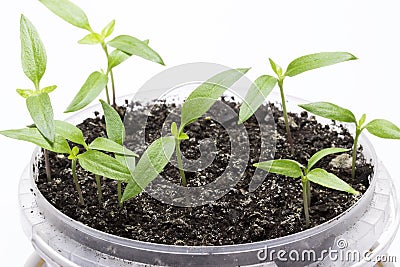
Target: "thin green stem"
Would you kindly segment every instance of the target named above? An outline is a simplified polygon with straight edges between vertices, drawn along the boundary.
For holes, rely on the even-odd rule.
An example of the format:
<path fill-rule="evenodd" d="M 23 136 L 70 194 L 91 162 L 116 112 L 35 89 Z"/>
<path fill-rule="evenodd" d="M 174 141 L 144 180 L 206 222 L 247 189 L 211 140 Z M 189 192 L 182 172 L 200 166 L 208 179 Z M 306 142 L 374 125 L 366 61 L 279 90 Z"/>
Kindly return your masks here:
<path fill-rule="evenodd" d="M 311 203 L 311 190 L 310 181 L 307 179 L 306 185 L 307 193 L 308 207 L 310 207 Z"/>
<path fill-rule="evenodd" d="M 80 205 L 84 205 L 84 200 L 82 194 L 82 193 L 78 180 L 76 172 L 76 167 L 77 159 L 75 158 L 76 159 L 72 159 L 72 172 L 74 183 L 76 187 L 77 193 L 78 191 L 79 203 Z"/>
<path fill-rule="evenodd" d="M 303 205 L 306 222 L 306 227 L 308 228 L 310 225 L 309 208 L 308 196 L 307 183 L 308 180 L 307 179 L 305 176 L 302 176 L 301 181 L 302 179 L 302 183 L 303 199 Z"/>
<path fill-rule="evenodd" d="M 105 52 L 107 60 L 107 64 L 108 64 L 109 55 L 107 47 L 107 46 L 104 42 L 100 45 L 102 46 L 104 52 Z M 111 105 L 110 97 L 108 87 L 108 85 L 106 85 L 105 88 L 106 89 L 106 93 L 107 103 Z M 106 74 L 108 77 L 108 75 L 110 71 L 107 65 L 107 70 Z"/>
<path fill-rule="evenodd" d="M 176 148 L 176 154 L 178 166 L 181 178 L 182 185 L 186 187 L 187 187 L 187 182 L 183 167 L 182 156 L 180 148 L 180 140 L 176 138 L 175 140 Z"/>
<path fill-rule="evenodd" d="M 361 134 L 361 130 L 357 127 L 354 141 L 352 155 L 352 179 L 355 179 L 356 170 L 356 166 L 357 150 L 359 135 Z"/>
<path fill-rule="evenodd" d="M 51 172 L 49 158 L 48 150 L 46 149 L 44 149 L 45 166 L 46 174 L 48 183 L 49 182 L 51 182 Z"/>
<path fill-rule="evenodd" d="M 102 203 L 102 192 L 101 183 L 101 179 L 100 175 L 95 175 L 96 184 L 97 186 L 98 201 L 101 205 Z"/>
<path fill-rule="evenodd" d="M 115 86 L 114 77 L 112 69 L 109 70 L 111 80 L 112 92 L 112 98 L 113 106 L 115 109 L 117 105 L 116 104 L 116 95 Z"/>
<path fill-rule="evenodd" d="M 122 196 L 122 183 L 123 182 L 119 181 L 118 180 L 117 187 L 118 201 L 121 209 L 123 207 L 123 203 L 121 202 Z"/>
<path fill-rule="evenodd" d="M 105 86 L 106 94 L 106 99 L 108 104 L 111 105 L 110 98 L 109 94 L 108 85 Z"/>
<path fill-rule="evenodd" d="M 283 113 L 286 129 L 287 134 L 287 138 L 293 153 L 293 140 L 290 129 L 288 117 L 285 97 L 283 89 L 283 79 L 279 79 L 278 82 L 278 86 L 279 84 L 281 98 Z"/>

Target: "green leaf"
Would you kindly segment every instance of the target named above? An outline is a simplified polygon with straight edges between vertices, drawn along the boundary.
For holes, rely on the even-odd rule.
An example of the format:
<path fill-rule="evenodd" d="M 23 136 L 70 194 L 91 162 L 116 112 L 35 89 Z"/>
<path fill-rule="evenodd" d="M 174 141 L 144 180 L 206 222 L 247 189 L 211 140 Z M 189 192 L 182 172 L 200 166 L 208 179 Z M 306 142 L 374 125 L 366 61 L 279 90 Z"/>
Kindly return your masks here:
<path fill-rule="evenodd" d="M 74 125 L 70 123 L 63 121 L 55 120 L 54 122 L 55 126 L 55 130 L 57 134 L 63 137 L 68 140 L 73 142 L 84 146 L 84 148 L 87 148 L 87 145 L 84 139 L 84 137 L 82 131 Z"/>
<path fill-rule="evenodd" d="M 123 62 L 131 56 L 128 54 L 117 49 L 115 49 L 115 50 L 111 52 L 108 58 L 108 70 L 110 70 Z"/>
<path fill-rule="evenodd" d="M 182 106 L 180 132 L 182 132 L 183 128 L 188 124 L 194 121 L 200 117 L 211 108 L 212 105 L 220 98 L 223 93 L 243 76 L 250 69 L 229 69 L 231 70 L 224 71 L 212 77 L 208 80 L 196 88 L 188 97 Z"/>
<path fill-rule="evenodd" d="M 277 64 L 270 58 L 269 57 L 269 61 L 272 69 L 277 76 L 280 77 L 282 76 L 283 72 L 282 68 Z"/>
<path fill-rule="evenodd" d="M 180 140 L 188 140 L 189 138 L 189 137 L 186 133 L 182 132 L 180 132 L 178 138 Z"/>
<path fill-rule="evenodd" d="M 101 44 L 103 41 L 103 37 L 100 35 L 96 33 L 90 33 L 84 37 L 80 40 L 77 42 L 80 44 L 87 44 L 92 45 Z"/>
<path fill-rule="evenodd" d="M 104 27 L 101 33 L 101 34 L 103 37 L 104 38 L 108 37 L 113 33 L 115 25 L 115 20 L 112 20 L 111 22 Z"/>
<path fill-rule="evenodd" d="M 243 123 L 255 113 L 256 111 L 262 104 L 273 89 L 277 83 L 277 79 L 268 75 L 264 75 L 257 78 L 250 88 L 246 94 L 244 101 L 240 109 L 239 116 L 239 123 Z"/>
<path fill-rule="evenodd" d="M 67 108 L 66 113 L 76 111 L 81 109 L 85 107 L 93 101 L 101 92 L 105 87 L 108 81 L 108 77 L 104 74 L 96 71 L 91 74 L 87 79 L 82 87 L 71 103 Z"/>
<path fill-rule="evenodd" d="M 67 142 L 62 136 L 56 135 L 53 144 L 50 144 L 46 138 L 41 134 L 37 128 L 24 128 L 22 129 L 0 131 L 0 135 L 1 134 L 10 138 L 11 138 L 28 142 L 32 143 L 47 150 L 52 151 L 56 153 L 66 154 L 70 154 L 71 150 Z"/>
<path fill-rule="evenodd" d="M 123 144 L 125 137 L 125 128 L 120 116 L 116 110 L 111 106 L 107 103 L 102 100 L 100 100 L 104 113 L 105 118 L 106 126 L 107 137 L 111 140 L 121 145 L 123 145 Z"/>
<path fill-rule="evenodd" d="M 387 120 L 381 119 L 375 119 L 367 124 L 365 127 L 370 133 L 378 137 L 388 139 L 400 139 L 400 129 L 396 125 L 391 122 Z"/>
<path fill-rule="evenodd" d="M 109 45 L 122 51 L 130 55 L 135 55 L 143 58 L 147 60 L 155 62 L 162 65 L 165 65 L 162 59 L 157 52 L 156 52 L 151 48 L 144 42 L 134 37 L 126 35 L 121 35 L 116 37 L 112 40 L 108 42 Z"/>
<path fill-rule="evenodd" d="M 365 123 L 366 119 L 366 114 L 363 114 L 360 119 L 358 123 L 358 124 L 360 127 Z"/>
<path fill-rule="evenodd" d="M 304 56 L 298 58 L 294 60 L 289 64 L 287 69 L 285 75 L 286 76 L 292 77 L 307 71 L 327 66 L 351 60 L 358 59 L 353 55 L 346 52 L 324 52 L 320 53 L 317 53 Z"/>
<path fill-rule="evenodd" d="M 277 160 L 273 160 L 261 162 L 254 164 L 255 167 L 262 169 L 271 173 L 273 173 L 283 175 L 288 177 L 297 178 L 301 176 L 302 176 L 302 164 L 301 166 L 298 162 L 291 160 L 283 159 L 279 159 Z"/>
<path fill-rule="evenodd" d="M 30 21 L 23 15 L 21 15 L 20 24 L 21 53 L 22 68 L 25 74 L 34 84 L 36 89 L 38 89 L 40 81 L 44 74 L 46 69 L 47 59 L 46 52 L 43 44 L 36 29 Z"/>
<path fill-rule="evenodd" d="M 309 170 L 320 160 L 324 157 L 328 155 L 337 153 L 341 153 L 349 151 L 349 149 L 339 148 L 325 148 L 327 149 L 323 149 L 317 152 L 309 159 L 307 168 Z"/>
<path fill-rule="evenodd" d="M 124 165 L 114 158 L 103 153 L 99 151 L 89 150 L 84 153 L 77 156 L 77 157 L 82 168 L 94 174 L 121 181 L 127 181 L 132 178 L 131 174 L 128 168 Z"/>
<path fill-rule="evenodd" d="M 153 142 L 146 150 L 140 159 L 132 173 L 133 177 L 129 182 L 123 194 L 121 201 L 122 202 L 134 197 L 137 195 L 155 179 L 162 171 L 169 161 L 172 156 L 174 152 L 175 146 L 175 141 L 174 137 L 170 136 L 160 138 Z"/>
<path fill-rule="evenodd" d="M 25 98 L 27 98 L 33 95 L 34 93 L 34 91 L 29 89 L 16 89 L 17 93 L 21 96 Z"/>
<path fill-rule="evenodd" d="M 90 145 L 89 143 L 89 149 L 98 150 L 115 153 L 117 154 L 131 156 L 138 156 L 138 155 L 130 150 L 119 144 L 109 139 L 101 137 L 97 137 Z"/>
<path fill-rule="evenodd" d="M 49 86 L 45 87 L 42 89 L 41 90 L 42 93 L 50 93 L 54 91 L 57 87 L 56 85 L 51 85 L 53 86 Z"/>
<path fill-rule="evenodd" d="M 307 179 L 312 182 L 328 188 L 334 189 L 340 191 L 344 191 L 352 194 L 357 195 L 360 193 L 354 189 L 348 184 L 335 175 L 324 170 L 319 168 L 317 168 L 313 170 L 307 175 Z"/>
<path fill-rule="evenodd" d="M 149 39 L 147 39 L 143 41 L 147 46 L 149 43 Z"/>
<path fill-rule="evenodd" d="M 178 138 L 179 134 L 177 125 L 174 121 L 171 125 L 171 134 L 176 138 Z"/>
<path fill-rule="evenodd" d="M 54 120 L 53 111 L 50 99 L 48 93 L 39 93 L 41 94 L 29 96 L 26 100 L 26 104 L 30 114 L 36 126 L 39 130 L 50 142 L 54 142 L 55 134 Z"/>
<path fill-rule="evenodd" d="M 314 103 L 298 105 L 302 108 L 309 112 L 322 117 L 343 122 L 347 122 L 356 123 L 357 121 L 353 113 L 349 110 L 328 102 L 316 102 Z"/>
<path fill-rule="evenodd" d="M 88 31 L 92 31 L 87 17 L 83 10 L 71 2 L 67 0 L 38 0 L 43 4 L 50 10 L 55 14 L 67 22 L 77 27 L 88 30 Z"/>

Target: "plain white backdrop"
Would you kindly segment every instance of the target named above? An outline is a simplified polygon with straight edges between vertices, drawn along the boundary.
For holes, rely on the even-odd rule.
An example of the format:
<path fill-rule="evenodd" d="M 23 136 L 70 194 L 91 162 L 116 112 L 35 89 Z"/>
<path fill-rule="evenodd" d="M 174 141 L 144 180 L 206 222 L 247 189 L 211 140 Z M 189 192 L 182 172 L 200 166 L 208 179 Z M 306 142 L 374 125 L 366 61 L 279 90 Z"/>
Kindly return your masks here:
<path fill-rule="evenodd" d="M 386 118 L 400 125 L 399 98 L 400 85 L 399 81 L 400 41 L 398 37 L 400 21 L 398 1 L 346 0 L 326 1 L 269 1 L 205 0 L 201 1 L 155 0 L 139 1 L 117 0 L 74 0 L 86 12 L 93 28 L 98 31 L 112 19 L 116 19 L 115 35 L 128 34 L 143 40 L 150 39 L 150 44 L 163 58 L 167 67 L 197 61 L 218 63 L 233 67 L 253 67 L 248 76 L 253 79 L 262 74 L 271 73 L 268 63 L 268 56 L 284 67 L 293 59 L 304 54 L 325 51 L 348 51 L 357 56 L 358 60 L 310 72 L 287 80 L 285 93 L 313 101 L 328 100 L 351 109 L 358 116 L 367 112 L 367 118 Z M 0 46 L 0 130 L 19 128 L 31 123 L 24 101 L 15 91 L 16 88 L 31 88 L 31 83 L 23 74 L 20 63 L 19 20 L 21 12 L 27 16 L 36 26 L 47 50 L 48 64 L 42 85 L 59 85 L 58 89 L 51 96 L 56 117 L 63 120 L 67 116 L 62 113 L 89 74 L 107 66 L 100 47 L 79 45 L 77 41 L 87 33 L 65 22 L 46 9 L 39 1 L 15 0 L 3 5 L 0 10 L 1 39 Z M 2 266 L 22 266 L 32 249 L 29 241 L 24 235 L 20 225 L 17 198 L 17 189 L 20 175 L 31 156 L 33 145 L 16 141 L 0 136 L 0 164 L 2 173 L 0 191 L 0 209 L 1 213 L 0 232 L 0 251 Z M 119 96 L 132 93 L 146 81 L 165 67 L 136 58 L 132 58 L 115 69 Z M 387 167 L 395 180 L 399 179 L 398 174 L 400 141 L 391 141 L 370 137 L 380 158 Z M 391 249 L 390 254 L 400 257 L 400 238 Z"/>

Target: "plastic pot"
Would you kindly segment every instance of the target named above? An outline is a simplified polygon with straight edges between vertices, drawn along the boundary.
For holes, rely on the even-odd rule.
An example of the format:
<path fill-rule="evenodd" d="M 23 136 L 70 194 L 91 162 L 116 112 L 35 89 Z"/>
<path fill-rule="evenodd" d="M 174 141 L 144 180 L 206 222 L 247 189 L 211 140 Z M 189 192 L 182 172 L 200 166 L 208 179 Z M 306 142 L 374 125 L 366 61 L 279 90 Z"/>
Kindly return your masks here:
<path fill-rule="evenodd" d="M 33 154 L 32 160 L 21 176 L 19 189 L 19 197 L 23 228 L 38 254 L 44 259 L 48 266 L 205 266 L 370 266 L 374 266 L 374 256 L 384 254 L 390 245 L 397 231 L 399 224 L 399 200 L 396 194 L 396 190 L 390 176 L 382 163 L 378 159 L 371 144 L 365 136 L 361 136 L 360 143 L 363 147 L 365 156 L 374 166 L 374 172 L 369 188 L 356 204 L 340 215 L 323 224 L 305 231 L 279 238 L 255 243 L 221 246 L 178 246 L 149 243 L 123 238 L 98 231 L 68 217 L 52 206 L 37 189 L 34 181 L 37 176 L 35 164 L 40 150 L 36 149 Z M 97 106 L 84 111 L 69 120 L 76 123 L 89 116 L 95 110 L 102 110 Z M 297 105 L 301 100 L 289 97 L 289 102 Z M 364 253 L 371 249 L 372 253 Z"/>

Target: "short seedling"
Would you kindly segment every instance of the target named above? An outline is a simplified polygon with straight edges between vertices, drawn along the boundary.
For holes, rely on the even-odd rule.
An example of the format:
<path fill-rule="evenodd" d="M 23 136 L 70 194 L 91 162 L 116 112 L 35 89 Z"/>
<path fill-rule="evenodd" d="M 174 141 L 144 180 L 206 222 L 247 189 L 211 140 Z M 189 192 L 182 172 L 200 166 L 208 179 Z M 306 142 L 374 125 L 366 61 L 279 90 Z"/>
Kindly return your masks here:
<path fill-rule="evenodd" d="M 344 52 L 321 52 L 300 57 L 292 61 L 288 66 L 285 73 L 283 73 L 283 69 L 270 58 L 269 61 L 272 69 L 276 75 L 276 78 L 268 75 L 263 75 L 257 78 L 252 86 L 247 93 L 239 114 L 239 123 L 242 123 L 248 119 L 259 107 L 264 101 L 273 89 L 277 82 L 279 87 L 284 118 L 288 141 L 293 150 L 293 139 L 290 130 L 289 121 L 287 112 L 286 103 L 283 87 L 284 81 L 286 77 L 292 77 L 307 71 L 327 66 L 346 61 L 358 59 L 351 54 Z"/>
<path fill-rule="evenodd" d="M 186 187 L 187 183 L 182 162 L 182 157 L 180 149 L 180 141 L 190 137 L 183 131 L 185 126 L 195 121 L 207 112 L 211 107 L 222 95 L 226 90 L 243 76 L 249 69 L 232 69 L 220 73 L 212 77 L 194 90 L 185 101 L 182 107 L 181 116 L 181 123 L 179 129 L 174 121 L 171 126 L 171 132 L 172 136 L 162 137 L 154 141 L 146 150 L 138 162 L 132 173 L 133 178 L 129 182 L 123 194 L 121 202 L 125 201 L 136 196 L 155 179 L 168 163 L 176 148 L 176 155 L 181 178 L 182 185 Z"/>
<path fill-rule="evenodd" d="M 111 80 L 112 94 L 112 105 L 116 108 L 116 96 L 113 69 L 115 67 L 133 55 L 141 57 L 147 60 L 155 62 L 159 64 L 164 65 L 162 58 L 148 44 L 148 40 L 142 41 L 134 37 L 126 35 L 120 35 L 109 41 L 105 40 L 114 32 L 115 20 L 113 20 L 103 28 L 100 33 L 93 31 L 90 25 L 87 17 L 83 10 L 68 0 L 40 0 L 47 8 L 67 22 L 77 27 L 88 31 L 90 33 L 78 42 L 81 44 L 100 45 L 105 53 L 107 59 L 108 65 L 105 73 L 96 71 L 89 75 L 86 81 L 65 112 L 73 112 L 82 109 L 90 103 L 106 88 L 107 103 L 111 104 L 108 87 L 108 81 Z M 116 48 L 109 54 L 109 47 Z"/>
<path fill-rule="evenodd" d="M 26 98 L 26 105 L 35 125 L 42 135 L 52 144 L 55 140 L 55 132 L 53 120 L 53 111 L 49 95 L 49 93 L 56 89 L 56 85 L 40 88 L 40 82 L 45 72 L 47 63 L 47 58 L 45 48 L 34 25 L 23 15 L 21 15 L 20 24 L 21 54 L 21 61 L 24 73 L 34 84 L 34 89 L 17 89 L 17 91 L 22 97 Z M 49 182 L 51 181 L 51 173 L 49 164 L 48 151 L 44 149 L 46 175 Z"/>
<path fill-rule="evenodd" d="M 310 158 L 306 167 L 293 160 L 285 159 L 272 160 L 254 164 L 255 167 L 277 174 L 283 175 L 288 177 L 297 178 L 301 177 L 303 201 L 304 212 L 306 221 L 306 227 L 309 227 L 310 223 L 310 218 L 309 214 L 311 195 L 310 186 L 310 182 L 312 182 L 328 188 L 347 192 L 355 195 L 360 194 L 348 184 L 335 175 L 320 168 L 311 169 L 315 164 L 324 157 L 331 154 L 347 152 L 350 149 L 336 148 L 327 148 L 316 153 Z"/>
<path fill-rule="evenodd" d="M 316 115 L 333 120 L 343 122 L 354 123 L 355 127 L 355 134 L 352 155 L 352 178 L 355 179 L 356 162 L 358 143 L 359 137 L 363 130 L 366 129 L 372 134 L 376 136 L 381 138 L 392 139 L 400 139 L 400 129 L 396 125 L 389 121 L 382 119 L 377 119 L 373 120 L 366 124 L 366 114 L 363 114 L 359 120 L 357 120 L 354 114 L 349 110 L 328 102 L 316 102 L 314 103 L 298 105 L 307 111 Z"/>

